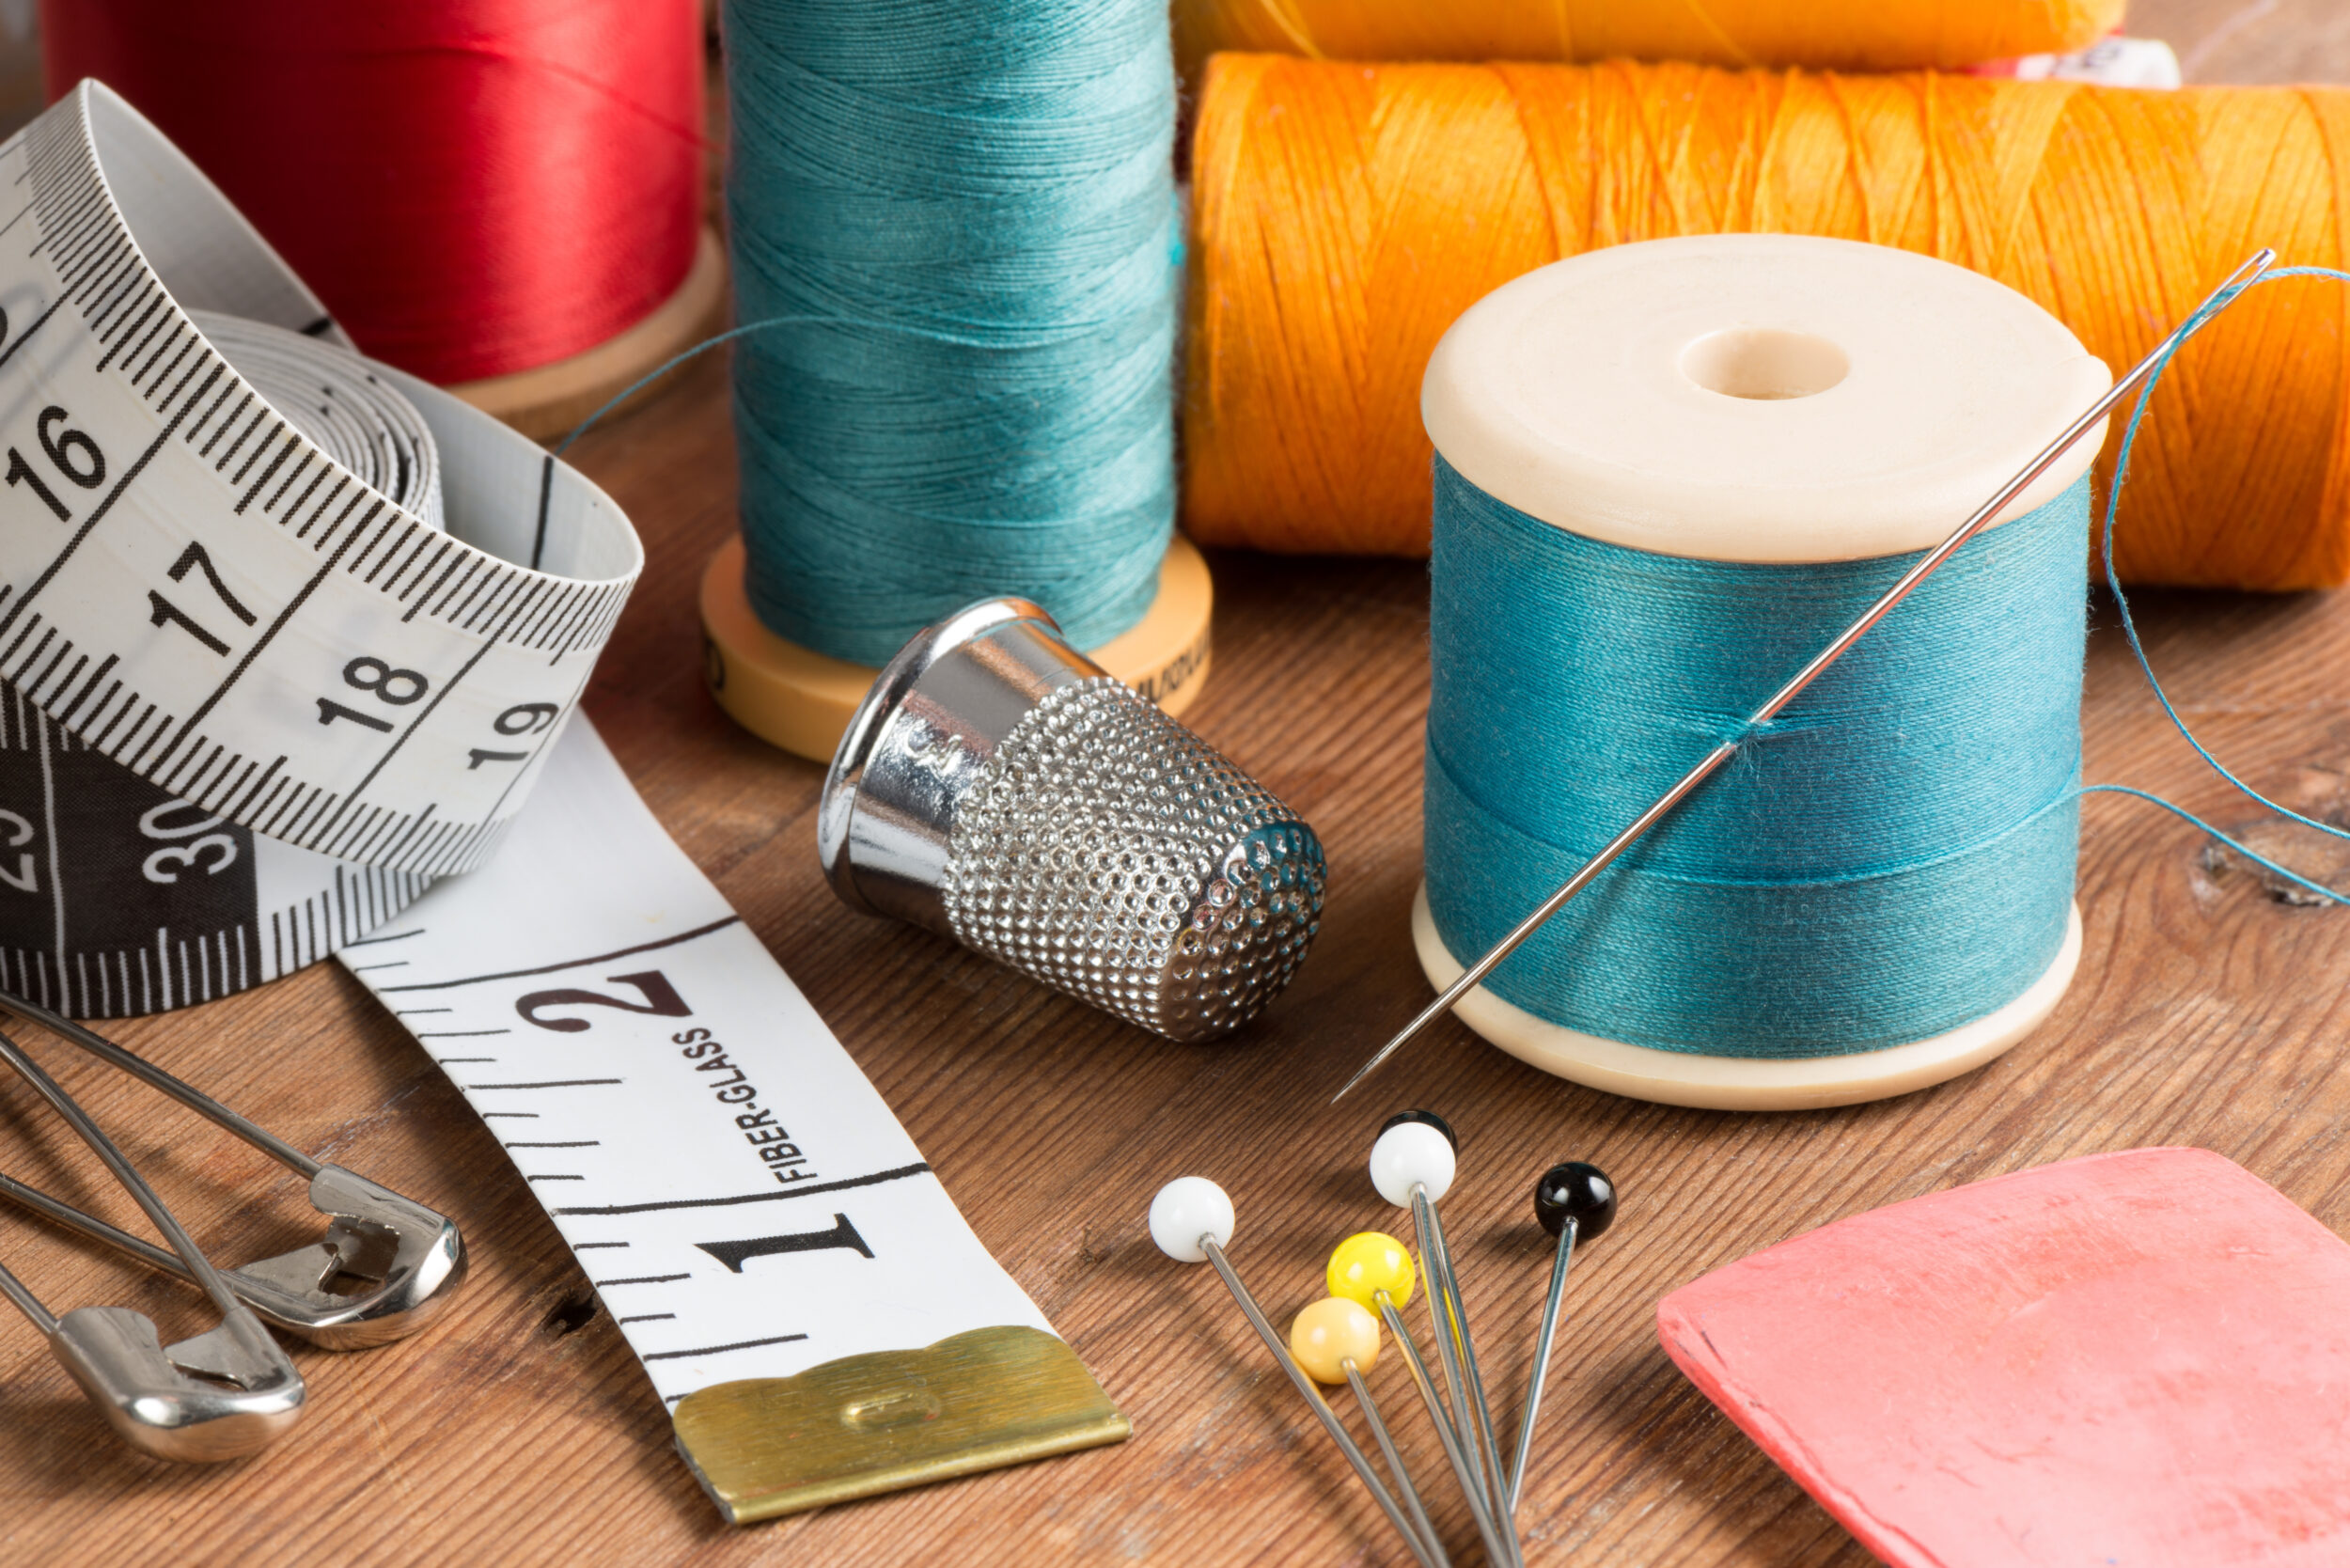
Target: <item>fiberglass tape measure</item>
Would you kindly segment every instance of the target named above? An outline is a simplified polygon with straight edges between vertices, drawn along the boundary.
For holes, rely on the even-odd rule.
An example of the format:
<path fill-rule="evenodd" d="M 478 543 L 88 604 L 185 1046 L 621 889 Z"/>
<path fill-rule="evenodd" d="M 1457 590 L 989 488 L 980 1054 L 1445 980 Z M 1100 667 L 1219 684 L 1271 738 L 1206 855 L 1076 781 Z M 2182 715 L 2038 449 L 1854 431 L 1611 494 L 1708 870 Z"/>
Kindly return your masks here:
<path fill-rule="evenodd" d="M 86 82 L 0 149 L 0 981 L 80 1017 L 150 1011 L 232 993 L 305 964 L 384 919 L 441 874 L 480 864 L 513 817 L 581 691 L 643 562 L 637 539 L 619 508 L 585 478 L 513 431 L 432 386 L 380 365 L 366 369 L 421 416 L 439 464 L 430 482 L 405 463 L 396 416 L 324 406 L 290 420 L 254 383 L 273 379 L 267 325 L 341 343 L 323 307 L 190 163 L 109 89 Z M 265 323 L 236 363 L 196 328 L 191 310 Z M 353 457 L 382 461 L 368 474 L 329 455 L 305 426 Z M 440 497 L 449 526 L 418 513 Z"/>
<path fill-rule="evenodd" d="M 673 1415 L 680 1450 L 728 1519 L 741 1523 L 1124 1438 L 1129 1425 L 1020 1287 L 985 1251 L 894 1116 L 764 948 L 661 829 L 574 705 L 642 562 L 636 537 L 611 499 L 530 442 L 431 385 L 349 354 L 321 305 L 183 157 L 109 89 L 86 82 L 0 151 L 0 983 L 83 1017 L 163 1011 L 256 985 L 337 949 L 479 1111 L 549 1212 Z"/>
<path fill-rule="evenodd" d="M 1124 1439 L 1130 1426 L 1023 1290 L 986 1251 L 889 1108 L 738 914 L 667 837 L 581 714 L 557 744 L 535 799 L 491 866 L 440 884 L 384 931 L 344 949 L 342 960 L 439 1061 L 522 1170 L 673 1414 L 678 1448 L 728 1520 L 741 1523 Z"/>

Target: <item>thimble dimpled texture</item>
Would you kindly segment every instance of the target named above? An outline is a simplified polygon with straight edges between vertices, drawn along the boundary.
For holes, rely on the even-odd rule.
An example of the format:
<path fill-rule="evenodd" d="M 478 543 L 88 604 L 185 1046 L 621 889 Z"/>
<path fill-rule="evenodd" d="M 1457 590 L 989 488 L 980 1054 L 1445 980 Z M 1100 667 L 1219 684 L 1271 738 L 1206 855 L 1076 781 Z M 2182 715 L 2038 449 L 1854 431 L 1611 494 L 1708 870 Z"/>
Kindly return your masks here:
<path fill-rule="evenodd" d="M 1099 676 L 1057 691 L 1026 714 L 993 758 L 956 818 L 942 896 L 956 939 L 1052 985 L 1175 1041 L 1202 1040 L 1239 1027 L 1286 985 L 1318 929 L 1326 872 L 1319 839 L 1297 815 L 1203 741 L 1118 681 Z"/>

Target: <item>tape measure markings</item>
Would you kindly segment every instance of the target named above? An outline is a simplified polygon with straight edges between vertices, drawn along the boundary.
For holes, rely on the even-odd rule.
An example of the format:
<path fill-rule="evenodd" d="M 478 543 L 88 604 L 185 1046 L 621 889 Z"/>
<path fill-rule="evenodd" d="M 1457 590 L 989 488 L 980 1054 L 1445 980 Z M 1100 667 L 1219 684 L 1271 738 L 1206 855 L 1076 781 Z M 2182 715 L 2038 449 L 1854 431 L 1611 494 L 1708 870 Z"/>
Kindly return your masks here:
<path fill-rule="evenodd" d="M 917 1162 L 858 1177 L 848 1178 L 786 1191 L 756 1193 L 708 1199 L 674 1200 L 616 1205 L 555 1207 L 551 1213 L 568 1215 L 613 1215 L 694 1208 L 724 1207 L 805 1197 L 873 1185 L 930 1172 L 932 1168 L 926 1162 Z"/>
<path fill-rule="evenodd" d="M 916 1348 L 983 1325 L 1048 1325 L 969 1231 L 922 1153 L 742 918 L 664 834 L 583 718 L 557 742 L 538 792 L 505 853 L 485 869 L 429 891 L 392 930 L 342 951 L 345 964 L 411 1031 L 493 1129 L 569 1246 L 600 1262 L 588 1276 L 667 1403 L 722 1381 L 786 1376 L 864 1351 Z M 804 1219 L 759 1222 L 766 1204 L 793 1198 L 822 1205 Z"/>
<path fill-rule="evenodd" d="M 45 549 L 20 532 L 0 592 L 1 673 L 119 762 L 211 811 L 326 854 L 432 872 L 460 869 L 484 856 L 544 746 L 494 744 L 527 732 L 544 741 L 586 682 L 562 666 L 607 636 L 642 557 L 622 519 L 587 482 L 526 443 L 533 504 L 525 517 L 498 520 L 515 550 L 541 563 L 565 527 L 585 577 L 555 576 L 433 529 L 374 494 L 258 395 L 204 339 L 149 264 L 103 179 L 90 112 L 99 90 L 86 87 L 0 154 L 23 160 L 47 271 L 0 268 L 0 303 L 41 301 L 39 313 L 0 353 L 42 400 L 37 432 L 56 479 L 10 446 L 10 489 L 62 497 L 112 481 L 61 543 Z M 328 647 L 371 650 L 340 662 L 341 686 L 304 692 L 276 651 L 295 624 L 333 627 Z M 129 519 L 102 563 L 82 547 L 142 488 L 169 488 L 173 504 Z M 142 544 L 168 550 L 175 584 L 204 574 L 194 603 L 133 577 Z M 70 304 L 97 353 L 86 372 L 74 340 L 38 346 L 44 325 Z M 212 675 L 155 641 L 176 630 L 230 666 Z M 54 585 L 74 584 L 70 629 L 49 612 Z M 290 582 L 285 542 L 307 544 L 317 564 Z M 137 455 L 111 475 L 116 454 L 133 442 Z M 153 136 L 117 103 L 112 116 Z M 408 378 L 384 377 L 421 403 Z M 546 656 L 533 677 L 522 655 Z M 190 488 L 189 469 L 212 481 Z"/>
<path fill-rule="evenodd" d="M 504 971 L 414 984 L 380 987 L 384 995 L 419 990 L 444 990 L 505 980 L 525 978 L 572 968 L 613 962 L 619 959 L 675 947 L 741 922 L 740 914 L 733 914 L 675 935 L 612 951 L 541 964 L 531 968 Z M 392 941 L 424 933 L 420 929 L 384 935 L 371 941 Z"/>
<path fill-rule="evenodd" d="M 3 927 L 19 939 L 0 946 L 0 982 L 39 1002 L 88 1017 L 157 1011 L 231 994 L 316 962 L 411 903 L 431 881 L 421 874 L 339 863 L 265 839 L 185 803 L 127 773 L 52 721 L 13 687 L 0 687 L 0 900 L 24 902 Z M 211 921 L 192 935 L 177 932 L 188 918 Z M 22 940 L 35 929 L 50 937 L 38 948 Z M 60 832 L 59 800 L 71 817 Z"/>
<path fill-rule="evenodd" d="M 0 226 L 0 974 L 43 1002 L 87 1017 L 152 1011 L 227 995 L 311 963 L 394 915 L 441 873 L 483 858 L 532 786 L 631 588 L 642 554 L 619 508 L 548 452 L 415 379 L 356 358 L 315 298 L 170 145 L 104 87 L 86 83 L 0 149 L 0 166 L 27 197 Z"/>

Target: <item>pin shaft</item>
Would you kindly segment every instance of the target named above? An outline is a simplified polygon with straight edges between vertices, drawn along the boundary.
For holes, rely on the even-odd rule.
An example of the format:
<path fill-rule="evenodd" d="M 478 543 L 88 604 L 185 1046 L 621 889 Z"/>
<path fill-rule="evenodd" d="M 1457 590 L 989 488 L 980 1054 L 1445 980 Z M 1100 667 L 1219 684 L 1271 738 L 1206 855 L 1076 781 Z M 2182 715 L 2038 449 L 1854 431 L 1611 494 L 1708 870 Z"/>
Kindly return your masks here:
<path fill-rule="evenodd" d="M 1410 1196 L 1430 1283 L 1429 1297 L 1442 1357 L 1462 1421 L 1462 1443 L 1473 1460 L 1509 1563 L 1522 1562 L 1522 1553 L 1507 1508 L 1504 1466 L 1496 1439 L 1457 1279 L 1440 1219 L 1422 1184 L 1415 1184 Z"/>
<path fill-rule="evenodd" d="M 1314 1382 L 1298 1364 L 1229 1261 L 1221 1245 L 1212 1235 L 1202 1235 L 1198 1244 L 1247 1319 L 1340 1450 L 1376 1502 L 1425 1568 L 1441 1568 L 1366 1456 L 1325 1401 Z"/>
<path fill-rule="evenodd" d="M 138 1204 L 181 1261 L 188 1275 L 203 1288 L 225 1315 L 243 1314 L 245 1308 L 158 1196 L 112 1140 L 68 1093 L 7 1035 L 0 1032 L 0 1062 L 11 1068 L 45 1099 L 110 1170 Z"/>
<path fill-rule="evenodd" d="M 1430 1025 L 1443 1015 L 1737 752 L 1747 733 L 1774 718 L 1961 547 L 1976 536 L 2155 370 L 2184 341 L 2275 263 L 2276 252 L 2264 246 L 2231 274 L 2173 331 L 1975 510 L 1950 537 L 1924 557 L 1746 720 L 1737 736 L 1718 744 L 1443 991 L 1354 1074 L 1332 1099 L 1336 1103 Z"/>
<path fill-rule="evenodd" d="M 1379 1313 L 1405 1358 L 1407 1369 L 1427 1410 L 1444 1453 L 1461 1487 L 1491 1564 L 1508 1561 L 1479 1473 L 1470 1456 L 1464 1451 L 1459 1435 L 1444 1407 L 1444 1403 L 1402 1316 L 1386 1292 L 1379 1291 L 1375 1296 Z"/>
<path fill-rule="evenodd" d="M 1355 1361 L 1350 1357 L 1343 1362 L 1345 1376 L 1385 1460 L 1401 1498 L 1429 1551 L 1439 1564 L 1449 1568 L 1449 1559 L 1425 1510 L 1423 1502 L 1377 1403 Z"/>
<path fill-rule="evenodd" d="M 1562 1224 L 1538 1333 L 1514 1456 L 1509 1475 L 1505 1506 L 1513 1516 L 1520 1497 L 1563 1301 L 1563 1293 L 1579 1226 L 1571 1214 Z"/>
<path fill-rule="evenodd" d="M 0 990 L 0 1011 L 18 1012 L 111 1065 L 145 1082 L 275 1160 L 306 1177 L 316 1177 L 323 1168 L 320 1162 L 161 1068 L 90 1029 L 83 1024 L 17 996 Z"/>

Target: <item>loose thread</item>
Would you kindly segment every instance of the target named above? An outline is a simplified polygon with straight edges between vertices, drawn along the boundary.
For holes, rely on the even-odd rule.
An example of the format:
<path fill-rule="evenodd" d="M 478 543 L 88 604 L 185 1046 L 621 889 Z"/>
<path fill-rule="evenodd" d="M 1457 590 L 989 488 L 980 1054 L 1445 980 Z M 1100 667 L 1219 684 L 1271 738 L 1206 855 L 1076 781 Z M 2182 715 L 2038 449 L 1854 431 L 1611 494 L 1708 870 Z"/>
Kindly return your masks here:
<path fill-rule="evenodd" d="M 607 414 L 676 368 L 711 349 L 750 334 L 788 324 L 801 323 L 824 318 L 796 317 L 772 317 L 726 330 L 679 353 L 628 384 L 583 419 L 551 450 L 558 458 Z"/>
<path fill-rule="evenodd" d="M 2163 354 L 2138 394 L 2117 451 L 2116 466 L 2103 512 L 2100 545 L 2102 569 L 2116 603 L 2125 637 L 2154 696 L 2174 727 L 2203 761 L 2227 783 L 2257 804 L 2295 823 L 2338 839 L 2350 840 L 2350 832 L 2295 811 L 2255 791 L 2223 764 L 2189 729 L 2154 672 L 2115 568 L 2113 541 L 2121 493 L 2127 477 L 2136 440 L 2156 387 L 2177 353 L 2243 290 L 2292 277 L 2319 277 L 2350 285 L 2350 273 L 2322 267 L 2299 266 L 2277 269 L 2212 299 L 2189 322 L 2178 341 Z M 2299 886 L 2337 903 L 2350 902 L 2344 894 L 2304 876 L 2254 851 L 2197 816 L 2154 794 L 2127 785 L 2084 785 L 2079 793 L 2110 792 L 2145 800 L 2197 826 L 2238 854 Z"/>

